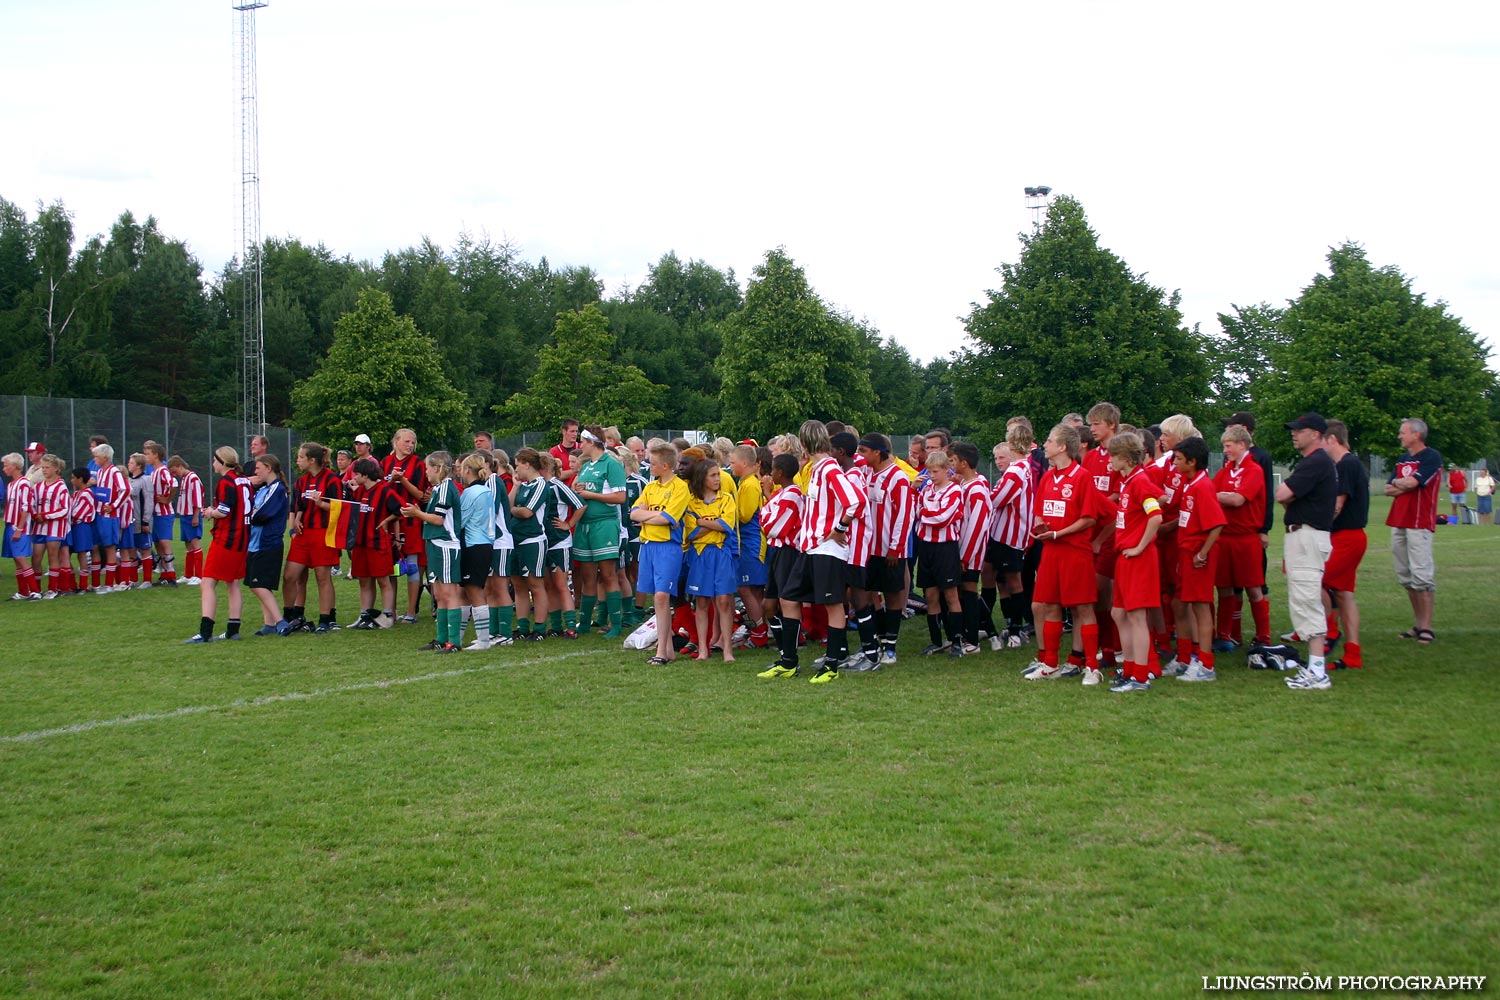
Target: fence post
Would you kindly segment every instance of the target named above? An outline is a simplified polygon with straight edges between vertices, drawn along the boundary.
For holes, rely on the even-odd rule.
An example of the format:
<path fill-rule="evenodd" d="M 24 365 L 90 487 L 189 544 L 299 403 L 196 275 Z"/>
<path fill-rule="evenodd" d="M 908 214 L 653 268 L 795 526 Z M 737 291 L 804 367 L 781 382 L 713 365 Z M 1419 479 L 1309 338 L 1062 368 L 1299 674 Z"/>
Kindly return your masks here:
<path fill-rule="evenodd" d="M 170 408 L 163 406 L 163 440 L 162 444 L 168 455 L 170 455 L 172 450 L 170 446 Z"/>
<path fill-rule="evenodd" d="M 126 424 L 126 401 L 122 398 L 120 402 L 121 422 L 121 428 L 120 447 L 124 450 L 124 454 L 128 456 L 129 452 L 128 447 L 125 442 L 128 440 Z"/>
<path fill-rule="evenodd" d="M 22 394 L 23 429 L 22 441 L 28 443 L 30 439 L 29 424 L 29 396 Z"/>
<path fill-rule="evenodd" d="M 208 438 L 209 460 L 205 462 L 203 467 L 211 473 L 211 459 L 214 451 L 213 440 L 213 430 L 212 432 L 213 419 L 212 415 L 208 415 Z"/>
<path fill-rule="evenodd" d="M 77 462 L 76 436 L 75 401 L 71 396 L 69 400 L 70 408 L 70 447 L 69 458 L 70 462 Z"/>

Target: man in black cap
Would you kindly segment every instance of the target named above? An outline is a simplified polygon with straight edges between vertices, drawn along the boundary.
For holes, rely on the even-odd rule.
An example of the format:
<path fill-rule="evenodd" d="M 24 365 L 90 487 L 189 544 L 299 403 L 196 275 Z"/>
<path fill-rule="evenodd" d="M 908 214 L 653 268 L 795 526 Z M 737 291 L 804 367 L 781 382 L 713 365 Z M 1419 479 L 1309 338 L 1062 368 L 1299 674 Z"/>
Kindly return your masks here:
<path fill-rule="evenodd" d="M 1326 619 L 1322 602 L 1322 578 L 1332 547 L 1330 535 L 1335 515 L 1339 488 L 1335 463 L 1322 446 L 1328 423 L 1318 413 L 1307 413 L 1285 425 L 1301 458 L 1292 473 L 1276 490 L 1274 499 L 1285 507 L 1284 522 L 1286 530 L 1284 550 L 1290 616 L 1296 633 L 1309 643 L 1309 664 L 1286 682 L 1293 690 L 1322 690 L 1332 687 L 1325 666 Z"/>

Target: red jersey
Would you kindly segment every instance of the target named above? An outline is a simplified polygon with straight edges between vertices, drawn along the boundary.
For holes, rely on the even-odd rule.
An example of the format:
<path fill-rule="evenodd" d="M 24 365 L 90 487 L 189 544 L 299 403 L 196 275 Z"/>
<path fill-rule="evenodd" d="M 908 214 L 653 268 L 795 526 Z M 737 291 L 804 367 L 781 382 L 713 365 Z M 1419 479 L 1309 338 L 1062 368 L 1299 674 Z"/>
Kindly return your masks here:
<path fill-rule="evenodd" d="M 380 462 L 387 481 L 391 478 L 393 472 L 400 471 L 405 479 L 420 491 L 425 492 L 431 488 L 425 470 L 425 464 L 421 457 L 414 454 L 408 456 L 404 459 L 398 459 L 395 453 L 390 453 Z M 415 517 L 402 517 L 399 522 L 403 536 L 413 536 L 420 537 L 420 523 Z M 410 504 L 422 505 L 420 498 L 412 498 L 404 486 L 394 484 L 398 498 L 403 505 Z"/>
<path fill-rule="evenodd" d="M 1200 470 L 1194 479 L 1183 488 L 1179 495 L 1179 508 L 1177 518 L 1177 539 L 1179 548 L 1184 552 L 1196 554 L 1211 531 L 1226 524 L 1225 510 L 1218 502 L 1214 481 L 1209 478 L 1206 472 Z"/>
<path fill-rule="evenodd" d="M 129 517 L 122 517 L 122 508 L 129 503 L 129 485 L 119 466 L 107 465 L 99 468 L 96 473 L 96 488 L 99 501 L 98 516 L 120 518 L 123 524 L 129 522 Z"/>
<path fill-rule="evenodd" d="M 157 516 L 168 517 L 174 514 L 174 506 L 171 492 L 179 486 L 178 481 L 171 474 L 166 465 L 158 465 L 151 474 L 151 479 L 154 498 L 154 506 L 153 513 Z"/>
<path fill-rule="evenodd" d="M 875 535 L 875 516 L 869 501 L 868 485 L 869 479 L 868 462 L 861 466 L 857 463 L 844 473 L 849 486 L 860 495 L 860 501 L 857 505 L 857 511 L 851 519 L 846 537 L 849 552 L 848 565 L 862 567 L 867 565 L 873 547 Z"/>
<path fill-rule="evenodd" d="M 317 475 L 306 473 L 300 475 L 296 481 L 291 500 L 293 512 L 301 515 L 302 531 L 315 532 L 326 530 L 328 523 L 328 512 L 306 497 L 308 491 L 330 500 L 344 498 L 343 482 L 337 474 L 324 468 Z"/>
<path fill-rule="evenodd" d="M 1450 473 L 1448 479 L 1449 489 L 1450 493 L 1462 493 L 1466 491 L 1468 486 L 1467 477 L 1461 469 L 1455 468 Z"/>
<path fill-rule="evenodd" d="M 18 476 L 9 483 L 6 506 L 6 523 L 13 529 L 19 529 L 23 535 L 31 533 L 31 527 L 35 502 L 35 487 L 23 476 Z"/>
<path fill-rule="evenodd" d="M 961 483 L 962 499 L 962 509 L 959 538 L 961 562 L 964 570 L 977 571 L 982 569 L 989 538 L 988 529 L 992 513 L 989 482 L 980 474 L 971 480 Z"/>
<path fill-rule="evenodd" d="M 69 513 L 72 524 L 90 524 L 96 519 L 97 505 L 91 490 L 85 487 L 74 493 L 71 498 Z"/>
<path fill-rule="evenodd" d="M 963 511 L 963 488 L 958 482 L 950 480 L 939 488 L 929 479 L 918 494 L 917 537 L 921 541 L 937 543 L 959 541 Z"/>
<path fill-rule="evenodd" d="M 1033 513 L 1032 497 L 1034 482 L 1033 466 L 1028 457 L 1012 462 L 995 482 L 990 495 L 992 513 L 989 528 L 989 537 L 998 543 L 1017 549 L 1026 549 L 1032 541 L 1031 528 Z"/>
<path fill-rule="evenodd" d="M 770 546 L 774 548 L 790 547 L 794 545 L 799 530 L 804 499 L 801 489 L 794 484 L 777 491 L 761 509 L 759 516 L 763 534 Z"/>
<path fill-rule="evenodd" d="M 846 512 L 857 517 L 866 503 L 865 494 L 840 467 L 834 459 L 824 456 L 812 469 L 809 477 L 800 528 L 796 540 L 797 549 L 805 553 L 811 553 L 828 543 L 835 526 L 845 519 Z M 825 554 L 842 554 L 828 550 Z"/>
<path fill-rule="evenodd" d="M 1442 461 L 1440 454 L 1432 447 L 1425 447 L 1416 454 L 1404 454 L 1396 462 L 1389 481 L 1410 477 L 1416 480 L 1418 488 L 1392 497 L 1392 504 L 1385 523 L 1389 526 L 1398 528 L 1432 530 L 1436 528 Z"/>
<path fill-rule="evenodd" d="M 893 460 L 883 472 L 869 472 L 868 496 L 874 524 L 874 537 L 873 555 L 880 557 L 905 555 L 915 515 L 916 497 L 911 480 Z"/>
<path fill-rule="evenodd" d="M 391 539 L 389 527 L 383 525 L 387 518 L 394 515 L 399 519 L 401 502 L 393 485 L 382 480 L 369 487 L 351 486 L 352 498 L 360 504 L 360 513 L 356 542 L 357 547 L 376 550 L 390 549 Z"/>
<path fill-rule="evenodd" d="M 1143 467 L 1138 467 L 1123 479 L 1117 503 L 1115 522 L 1116 546 L 1118 551 L 1125 551 L 1138 545 L 1143 540 L 1150 518 L 1161 516 L 1161 506 L 1156 494 L 1157 487 Z"/>
<path fill-rule="evenodd" d="M 179 492 L 174 503 L 175 512 L 180 515 L 191 516 L 197 514 L 202 510 L 204 503 L 204 494 L 202 481 L 197 474 L 189 470 L 183 476 L 179 483 Z"/>
<path fill-rule="evenodd" d="M 1264 473 L 1247 450 L 1238 463 L 1227 463 L 1214 478 L 1214 483 L 1219 493 L 1235 493 L 1245 498 L 1245 502 L 1239 507 L 1225 507 L 1226 525 L 1223 532 L 1226 536 L 1259 534 L 1264 520 Z"/>
<path fill-rule="evenodd" d="M 70 499 L 66 483 L 59 479 L 50 483 L 44 482 L 35 488 L 33 534 L 52 539 L 63 539 L 70 529 L 69 515 Z"/>
<path fill-rule="evenodd" d="M 250 519 L 252 511 L 252 481 L 242 475 L 227 475 L 219 479 L 216 487 L 215 508 L 222 516 L 214 521 L 212 537 L 213 544 L 234 552 L 247 552 L 250 539 Z"/>
<path fill-rule="evenodd" d="M 1112 500 L 1119 491 L 1123 478 L 1111 468 L 1107 447 L 1102 445 L 1087 450 L 1082 459 L 1082 465 L 1096 489 L 1107 498 Z"/>
<path fill-rule="evenodd" d="M 1037 484 L 1034 512 L 1035 519 L 1045 523 L 1044 531 L 1051 532 L 1065 529 L 1083 518 L 1092 518 L 1097 524 L 1113 516 L 1114 508 L 1106 497 L 1095 486 L 1092 478 L 1080 463 L 1071 463 L 1065 469 L 1048 468 Z M 1070 546 L 1093 554 L 1092 543 L 1093 530 L 1074 532 L 1057 539 L 1046 538 L 1044 544 Z"/>

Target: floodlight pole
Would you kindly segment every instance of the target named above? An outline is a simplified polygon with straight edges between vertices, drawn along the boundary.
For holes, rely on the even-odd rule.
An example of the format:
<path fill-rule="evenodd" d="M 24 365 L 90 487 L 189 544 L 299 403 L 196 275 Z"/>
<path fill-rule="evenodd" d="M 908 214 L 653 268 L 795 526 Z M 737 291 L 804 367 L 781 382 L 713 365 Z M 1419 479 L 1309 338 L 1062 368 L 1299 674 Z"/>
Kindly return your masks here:
<path fill-rule="evenodd" d="M 241 267 L 241 318 L 242 324 L 241 415 L 246 435 L 266 434 L 263 308 L 263 272 L 260 209 L 255 12 L 267 6 L 267 2 L 248 2 L 234 5 L 232 9 L 237 13 L 237 73 L 241 147 L 240 166 L 241 213 L 237 236 Z"/>
<path fill-rule="evenodd" d="M 1038 186 L 1029 186 L 1024 189 L 1027 209 L 1032 213 L 1033 228 L 1040 230 L 1044 213 L 1050 202 L 1051 187 L 1044 185 Z"/>

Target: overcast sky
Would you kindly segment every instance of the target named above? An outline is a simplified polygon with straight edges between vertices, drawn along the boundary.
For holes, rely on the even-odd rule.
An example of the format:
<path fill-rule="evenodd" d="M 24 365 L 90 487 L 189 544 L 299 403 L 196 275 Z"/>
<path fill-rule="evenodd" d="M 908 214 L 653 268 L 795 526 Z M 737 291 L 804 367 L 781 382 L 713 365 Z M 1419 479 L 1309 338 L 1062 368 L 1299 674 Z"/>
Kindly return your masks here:
<path fill-rule="evenodd" d="M 447 247 L 463 229 L 514 242 L 526 258 L 594 267 L 611 291 L 636 282 L 666 250 L 735 270 L 743 283 L 768 248 L 783 244 L 827 302 L 867 318 L 924 360 L 962 346 L 962 314 L 1000 280 L 993 269 L 1019 255 L 1018 233 L 1030 225 L 1022 188 L 1041 183 L 1080 199 L 1101 241 L 1156 284 L 1182 291 L 1185 320 L 1217 333 L 1217 311 L 1295 296 L 1325 264 L 1329 245 L 1359 240 L 1375 264 L 1394 264 L 1492 345 L 1500 342 L 1495 96 L 1500 92 L 1500 4 L 1492 2 L 1030 3 L 631 3 L 612 0 L 272 2 L 257 16 L 263 229 L 367 260 L 429 238 Z M 122 210 L 153 216 L 214 272 L 234 253 L 239 204 L 239 133 L 231 4 L 1 0 L 0 195 L 25 207 L 63 199 L 81 237 L 105 230 Z"/>

